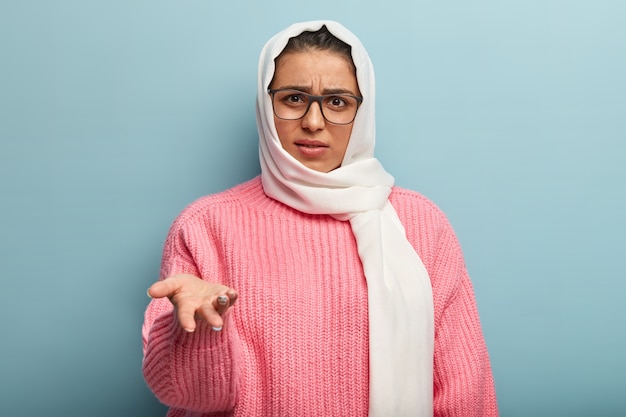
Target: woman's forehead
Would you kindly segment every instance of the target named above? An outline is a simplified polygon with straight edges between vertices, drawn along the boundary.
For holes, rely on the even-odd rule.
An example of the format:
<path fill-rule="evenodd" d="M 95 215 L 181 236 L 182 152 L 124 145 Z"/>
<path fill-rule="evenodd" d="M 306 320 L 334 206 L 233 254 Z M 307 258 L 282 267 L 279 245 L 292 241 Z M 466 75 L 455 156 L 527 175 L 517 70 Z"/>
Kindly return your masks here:
<path fill-rule="evenodd" d="M 332 52 L 317 52 L 290 53 L 282 56 L 276 67 L 271 88 L 291 88 L 318 94 L 323 90 L 342 90 L 354 94 L 358 94 L 358 85 L 352 65 L 340 54 Z"/>

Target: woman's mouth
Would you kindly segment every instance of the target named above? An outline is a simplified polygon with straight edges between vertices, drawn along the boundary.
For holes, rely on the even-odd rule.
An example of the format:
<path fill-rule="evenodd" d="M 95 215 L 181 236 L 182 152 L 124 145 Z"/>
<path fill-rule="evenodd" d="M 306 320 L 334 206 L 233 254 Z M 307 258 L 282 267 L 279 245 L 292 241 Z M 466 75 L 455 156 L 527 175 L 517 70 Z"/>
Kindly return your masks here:
<path fill-rule="evenodd" d="M 301 140 L 295 142 L 295 144 L 302 155 L 308 157 L 318 157 L 325 153 L 329 149 L 329 145 L 319 141 Z"/>

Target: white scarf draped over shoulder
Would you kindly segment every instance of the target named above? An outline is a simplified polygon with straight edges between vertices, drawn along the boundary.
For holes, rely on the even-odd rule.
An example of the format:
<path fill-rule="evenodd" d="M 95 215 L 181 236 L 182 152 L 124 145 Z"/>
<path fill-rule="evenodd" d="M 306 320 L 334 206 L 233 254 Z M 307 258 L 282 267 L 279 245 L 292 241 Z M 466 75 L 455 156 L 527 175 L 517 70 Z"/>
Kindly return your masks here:
<path fill-rule="evenodd" d="M 336 21 L 312 21 L 292 25 L 269 40 L 262 50 L 258 72 L 257 117 L 262 184 L 267 195 L 297 210 L 311 214 L 328 214 L 341 221 L 349 221 L 356 241 L 368 288 L 369 340 L 369 416 L 374 417 L 432 416 L 433 390 L 433 359 L 434 331 L 432 290 L 428 274 L 415 250 L 407 240 L 404 228 L 388 199 L 394 180 L 374 157 L 375 129 L 374 109 L 375 89 L 374 72 L 369 56 L 358 38 Z M 312 170 L 300 163 L 282 148 L 275 126 L 271 99 L 267 90 L 275 72 L 275 59 L 283 50 L 289 39 L 305 31 L 317 31 L 324 24 L 333 35 L 350 45 L 359 88 L 364 99 L 357 113 L 348 146 L 341 167 L 327 173 Z"/>

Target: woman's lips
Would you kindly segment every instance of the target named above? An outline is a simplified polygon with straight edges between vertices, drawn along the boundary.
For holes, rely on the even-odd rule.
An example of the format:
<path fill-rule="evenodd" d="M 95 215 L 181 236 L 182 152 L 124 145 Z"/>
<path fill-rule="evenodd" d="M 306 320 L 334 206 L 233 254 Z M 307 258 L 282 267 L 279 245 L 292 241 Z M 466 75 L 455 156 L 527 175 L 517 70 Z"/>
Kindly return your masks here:
<path fill-rule="evenodd" d="M 305 140 L 299 140 L 295 142 L 295 144 L 301 154 L 307 157 L 318 157 L 325 153 L 329 149 L 328 145 L 324 143 L 319 141 Z"/>

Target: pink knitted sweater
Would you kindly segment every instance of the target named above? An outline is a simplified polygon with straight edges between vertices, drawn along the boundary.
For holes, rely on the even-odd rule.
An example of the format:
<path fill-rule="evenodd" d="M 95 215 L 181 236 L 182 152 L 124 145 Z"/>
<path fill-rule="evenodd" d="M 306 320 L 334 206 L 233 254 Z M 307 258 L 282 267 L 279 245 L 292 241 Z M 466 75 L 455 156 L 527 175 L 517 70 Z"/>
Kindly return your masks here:
<path fill-rule="evenodd" d="M 186 333 L 178 324 L 168 299 L 152 300 L 146 311 L 143 335 L 145 380 L 158 398 L 170 407 L 169 417 L 232 416 L 368 416 L 368 320 L 366 283 L 349 222 L 338 221 L 329 216 L 304 214 L 265 196 L 259 177 L 224 192 L 202 198 L 188 206 L 173 223 L 164 248 L 161 278 L 177 273 L 191 273 L 236 289 L 241 294 L 235 306 L 226 314 L 224 330 L 215 333 L 202 321 L 194 333 Z M 436 206 L 418 193 L 395 188 L 389 198 L 406 228 L 408 238 L 422 259 L 432 281 L 435 319 L 434 416 L 483 417 L 498 415 L 490 363 L 481 330 L 472 287 L 466 271 L 460 247 L 446 218 Z"/>

